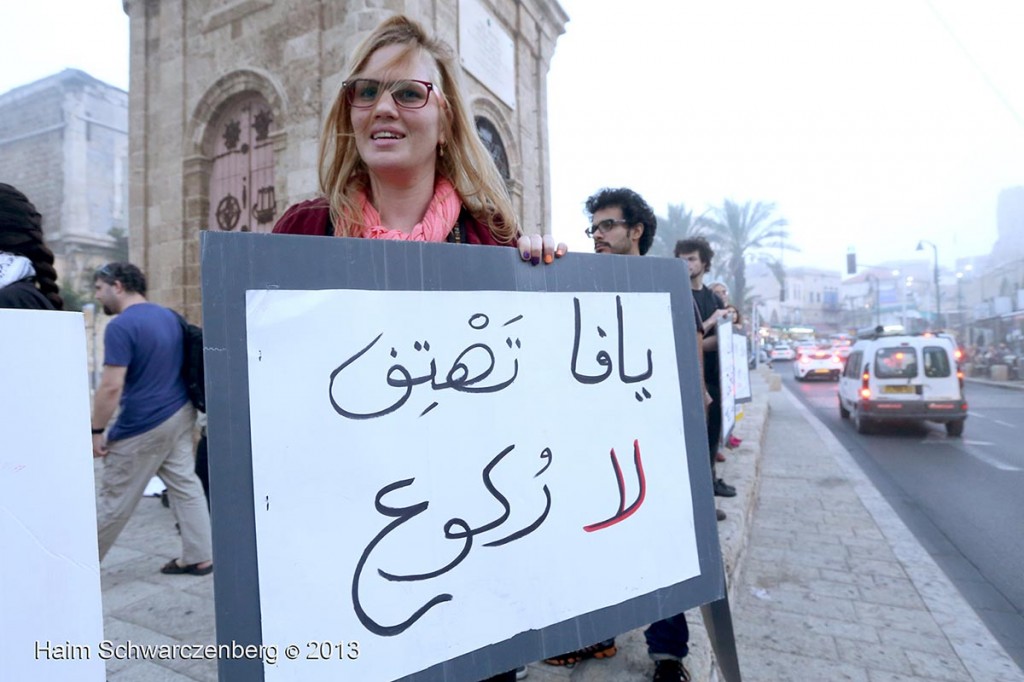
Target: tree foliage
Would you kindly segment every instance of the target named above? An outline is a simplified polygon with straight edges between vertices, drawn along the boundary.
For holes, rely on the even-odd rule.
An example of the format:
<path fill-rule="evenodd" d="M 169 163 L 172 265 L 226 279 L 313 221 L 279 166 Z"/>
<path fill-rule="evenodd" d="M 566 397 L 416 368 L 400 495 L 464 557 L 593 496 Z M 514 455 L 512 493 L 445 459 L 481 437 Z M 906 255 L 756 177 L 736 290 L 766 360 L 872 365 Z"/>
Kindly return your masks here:
<path fill-rule="evenodd" d="M 775 216 L 776 204 L 769 202 L 747 202 L 740 204 L 727 198 L 720 207 L 713 208 L 710 217 L 705 219 L 708 229 L 708 236 L 716 246 L 718 264 L 717 268 L 732 291 L 731 302 L 741 310 L 746 310 L 748 291 L 746 279 L 746 259 L 762 250 L 775 248 L 797 250 L 786 241 L 789 236 L 787 219 Z"/>
<path fill-rule="evenodd" d="M 687 210 L 684 203 L 678 204 L 669 204 L 667 217 L 657 216 L 657 229 L 654 240 L 649 251 L 649 255 L 670 257 L 674 256 L 674 248 L 677 241 L 702 233 L 706 226 L 704 214 L 694 217 L 694 210 Z"/>

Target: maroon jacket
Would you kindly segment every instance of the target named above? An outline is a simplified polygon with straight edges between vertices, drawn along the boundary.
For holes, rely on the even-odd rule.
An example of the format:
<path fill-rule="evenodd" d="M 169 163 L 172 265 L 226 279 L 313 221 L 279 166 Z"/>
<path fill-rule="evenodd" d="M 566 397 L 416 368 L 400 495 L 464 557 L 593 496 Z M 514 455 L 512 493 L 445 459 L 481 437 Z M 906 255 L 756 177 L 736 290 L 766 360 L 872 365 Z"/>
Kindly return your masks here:
<path fill-rule="evenodd" d="M 301 234 L 321 236 L 333 236 L 333 230 L 330 224 L 329 205 L 325 197 L 302 202 L 288 208 L 275 225 L 272 233 L 283 234 Z M 512 246 L 515 244 L 498 242 L 486 225 L 479 222 L 463 207 L 456 224 L 460 229 L 460 242 L 469 244 Z"/>

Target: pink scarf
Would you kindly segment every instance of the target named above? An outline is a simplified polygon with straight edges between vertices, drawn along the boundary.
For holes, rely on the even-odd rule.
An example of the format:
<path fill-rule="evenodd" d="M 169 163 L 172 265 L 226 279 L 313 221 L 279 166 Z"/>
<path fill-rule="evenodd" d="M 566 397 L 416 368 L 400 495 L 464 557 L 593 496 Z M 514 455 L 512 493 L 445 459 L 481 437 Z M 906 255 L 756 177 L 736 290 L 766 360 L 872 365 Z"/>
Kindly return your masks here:
<path fill-rule="evenodd" d="M 444 242 L 455 223 L 462 208 L 462 203 L 452 184 L 446 178 L 439 178 L 435 184 L 434 194 L 421 221 L 408 233 L 381 225 L 381 218 L 379 213 L 370 202 L 364 193 L 360 193 L 360 202 L 364 221 L 367 226 L 363 233 L 363 238 L 437 242 Z"/>

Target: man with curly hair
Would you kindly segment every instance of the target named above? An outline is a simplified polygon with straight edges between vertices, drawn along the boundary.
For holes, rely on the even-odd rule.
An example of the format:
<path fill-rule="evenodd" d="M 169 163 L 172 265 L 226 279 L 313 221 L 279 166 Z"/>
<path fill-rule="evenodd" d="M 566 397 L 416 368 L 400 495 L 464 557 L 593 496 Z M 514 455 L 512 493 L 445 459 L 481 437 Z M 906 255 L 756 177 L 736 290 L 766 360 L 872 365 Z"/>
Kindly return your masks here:
<path fill-rule="evenodd" d="M 733 322 L 732 312 L 726 309 L 725 303 L 703 281 L 711 268 L 714 251 L 705 237 L 697 236 L 677 241 L 674 251 L 675 257 L 684 260 L 688 265 L 692 293 L 703 320 L 704 339 L 702 343 L 704 363 L 704 377 L 707 390 L 713 401 L 708 410 L 708 440 L 713 480 L 714 496 L 733 497 L 737 494 L 736 489 L 720 478 L 715 477 L 715 464 L 721 438 L 722 425 L 717 326 L 722 321 Z"/>
<path fill-rule="evenodd" d="M 587 199 L 585 206 L 587 214 L 591 217 L 591 228 L 586 232 L 594 241 L 594 251 L 598 253 L 627 255 L 645 255 L 653 242 L 657 223 L 653 210 L 639 194 L 627 188 L 602 190 Z"/>
<path fill-rule="evenodd" d="M 646 254 L 654 240 L 657 224 L 656 216 L 647 202 L 637 193 L 627 188 L 607 189 L 599 191 L 586 200 L 585 209 L 591 220 L 591 227 L 586 232 L 594 241 L 595 253 L 639 256 Z M 654 682 L 687 682 L 691 679 L 682 661 L 688 652 L 689 633 L 685 614 L 678 614 L 652 624 L 645 632 L 649 655 L 655 662 Z M 582 660 L 609 658 L 617 654 L 616 639 L 612 638 L 547 660 L 548 665 L 570 666 Z M 701 320 L 695 308 L 694 312 L 699 348 L 701 337 Z"/>

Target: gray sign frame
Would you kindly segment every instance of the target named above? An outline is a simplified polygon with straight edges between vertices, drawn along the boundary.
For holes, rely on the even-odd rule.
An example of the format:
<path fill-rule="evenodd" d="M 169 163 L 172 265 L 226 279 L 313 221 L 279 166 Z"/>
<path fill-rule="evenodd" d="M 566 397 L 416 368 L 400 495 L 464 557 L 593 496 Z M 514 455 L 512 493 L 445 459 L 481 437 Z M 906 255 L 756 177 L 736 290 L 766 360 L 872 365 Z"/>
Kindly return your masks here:
<path fill-rule="evenodd" d="M 715 604 L 704 609 L 719 658 L 736 661 L 713 498 L 689 278 L 685 265 L 676 259 L 625 257 L 574 253 L 552 265 L 535 267 L 522 262 L 517 251 L 510 248 L 321 237 L 205 232 L 200 239 L 212 518 L 215 562 L 216 626 L 218 644 L 262 644 L 251 450 L 246 334 L 246 291 L 276 289 L 304 290 L 353 289 L 392 291 L 665 292 L 670 294 L 696 535 L 700 575 L 682 583 L 500 642 L 401 678 L 402 682 L 453 681 L 471 682 L 529 662 L 576 649 L 699 605 Z M 258 659 L 219 660 L 221 682 L 261 682 L 264 678 L 263 662 Z M 656 541 L 672 541 L 669 535 Z"/>

